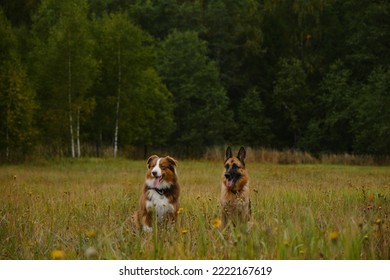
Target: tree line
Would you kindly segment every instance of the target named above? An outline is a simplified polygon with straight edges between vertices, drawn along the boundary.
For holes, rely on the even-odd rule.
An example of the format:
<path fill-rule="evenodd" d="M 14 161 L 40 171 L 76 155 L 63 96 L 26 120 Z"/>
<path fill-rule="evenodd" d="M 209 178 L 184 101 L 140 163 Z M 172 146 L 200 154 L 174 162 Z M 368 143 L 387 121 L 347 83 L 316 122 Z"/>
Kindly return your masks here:
<path fill-rule="evenodd" d="M 103 147 L 111 147 L 113 157 L 124 150 L 139 146 L 147 152 L 148 148 L 173 146 L 189 155 L 211 146 L 228 144 L 281 149 L 295 149 L 314 153 L 344 153 L 390 155 L 390 2 L 381 0 L 306 0 L 148 0 L 121 1 L 117 0 L 26 0 L 22 1 L 0 0 L 0 161 L 20 160 L 37 150 L 53 155 L 79 157 L 86 154 L 86 147 L 93 147 L 94 155 L 101 156 Z"/>

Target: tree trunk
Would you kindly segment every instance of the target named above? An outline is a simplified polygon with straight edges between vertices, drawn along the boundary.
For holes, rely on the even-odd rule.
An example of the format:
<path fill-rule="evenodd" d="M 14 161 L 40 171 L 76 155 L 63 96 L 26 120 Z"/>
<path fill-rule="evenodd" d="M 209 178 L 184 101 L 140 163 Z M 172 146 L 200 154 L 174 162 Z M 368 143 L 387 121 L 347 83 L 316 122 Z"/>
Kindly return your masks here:
<path fill-rule="evenodd" d="M 121 50 L 119 46 L 118 53 L 118 58 L 117 56 L 118 62 L 118 90 L 117 94 L 116 113 L 115 131 L 114 134 L 114 157 L 115 159 L 117 155 L 118 145 L 119 124 L 119 111 L 120 107 L 121 87 L 121 74 L 122 76 L 121 69 Z"/>
<path fill-rule="evenodd" d="M 10 154 L 9 141 L 9 130 L 7 126 L 6 131 L 6 160 L 9 161 Z"/>
<path fill-rule="evenodd" d="M 80 108 L 78 108 L 77 111 L 77 125 L 76 130 L 77 146 L 77 157 L 80 158 L 81 156 L 80 138 Z"/>
<path fill-rule="evenodd" d="M 68 96 L 69 116 L 69 127 L 70 133 L 71 151 L 71 155 L 73 159 L 75 156 L 74 138 L 73 131 L 73 125 L 72 106 L 72 93 L 71 95 L 72 87 L 72 74 L 71 65 L 72 67 L 71 60 L 71 54 L 70 47 L 69 45 L 68 54 Z"/>

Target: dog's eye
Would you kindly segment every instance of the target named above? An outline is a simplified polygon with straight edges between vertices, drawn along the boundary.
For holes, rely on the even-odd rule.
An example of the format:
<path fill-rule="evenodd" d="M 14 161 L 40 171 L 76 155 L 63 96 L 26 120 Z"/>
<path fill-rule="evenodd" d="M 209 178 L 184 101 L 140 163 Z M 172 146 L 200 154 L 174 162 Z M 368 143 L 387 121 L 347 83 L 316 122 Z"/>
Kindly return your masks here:
<path fill-rule="evenodd" d="M 232 167 L 233 169 L 237 169 L 239 167 L 235 164 L 233 164 Z"/>
<path fill-rule="evenodd" d="M 228 165 L 230 164 L 226 164 L 225 167 L 227 170 L 228 170 L 230 166 Z"/>
<path fill-rule="evenodd" d="M 162 170 L 166 170 L 167 168 L 167 166 L 160 166 L 160 167 Z"/>

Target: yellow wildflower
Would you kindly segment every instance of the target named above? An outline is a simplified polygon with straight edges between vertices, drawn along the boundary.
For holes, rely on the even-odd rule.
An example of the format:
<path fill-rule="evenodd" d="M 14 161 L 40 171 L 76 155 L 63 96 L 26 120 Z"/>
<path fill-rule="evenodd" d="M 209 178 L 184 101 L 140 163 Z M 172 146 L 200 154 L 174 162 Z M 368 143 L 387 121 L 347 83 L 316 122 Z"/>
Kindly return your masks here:
<path fill-rule="evenodd" d="M 86 236 L 90 238 L 92 238 L 96 237 L 97 233 L 98 232 L 94 229 L 90 229 L 86 232 Z"/>
<path fill-rule="evenodd" d="M 219 228 L 221 226 L 222 222 L 219 218 L 216 218 L 212 220 L 211 223 L 212 227 L 217 228 Z"/>
<path fill-rule="evenodd" d="M 329 235 L 330 239 L 334 242 L 336 242 L 338 238 L 338 234 L 339 236 L 338 232 L 334 231 L 335 232 L 331 232 Z"/>
<path fill-rule="evenodd" d="M 53 250 L 51 253 L 51 255 L 52 259 L 57 260 L 63 260 L 65 257 L 65 252 L 61 250 Z"/>

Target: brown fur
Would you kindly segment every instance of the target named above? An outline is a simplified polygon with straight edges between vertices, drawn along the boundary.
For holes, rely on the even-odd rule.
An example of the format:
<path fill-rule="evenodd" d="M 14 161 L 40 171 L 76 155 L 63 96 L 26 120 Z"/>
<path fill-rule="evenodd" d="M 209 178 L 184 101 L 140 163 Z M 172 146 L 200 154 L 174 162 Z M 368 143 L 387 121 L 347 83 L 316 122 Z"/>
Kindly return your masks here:
<path fill-rule="evenodd" d="M 177 161 L 170 156 L 159 158 L 156 154 L 148 158 L 147 165 L 148 169 L 145 176 L 145 182 L 142 194 L 140 198 L 139 209 L 135 214 L 134 217 L 137 223 L 143 230 L 148 232 L 152 231 L 153 217 L 156 214 L 158 227 L 164 225 L 167 223 L 175 223 L 177 216 L 177 211 L 179 207 L 179 202 L 180 188 L 176 172 Z M 157 176 L 158 168 L 161 174 L 161 178 Z"/>
<path fill-rule="evenodd" d="M 224 163 L 224 167 L 221 180 L 221 194 L 220 198 L 222 217 L 222 227 L 225 227 L 230 220 L 234 226 L 241 222 L 246 222 L 250 220 L 251 213 L 250 204 L 249 176 L 245 165 L 246 153 L 245 149 L 241 147 L 237 157 L 233 157 L 231 148 L 229 146 L 226 151 L 226 155 Z"/>

